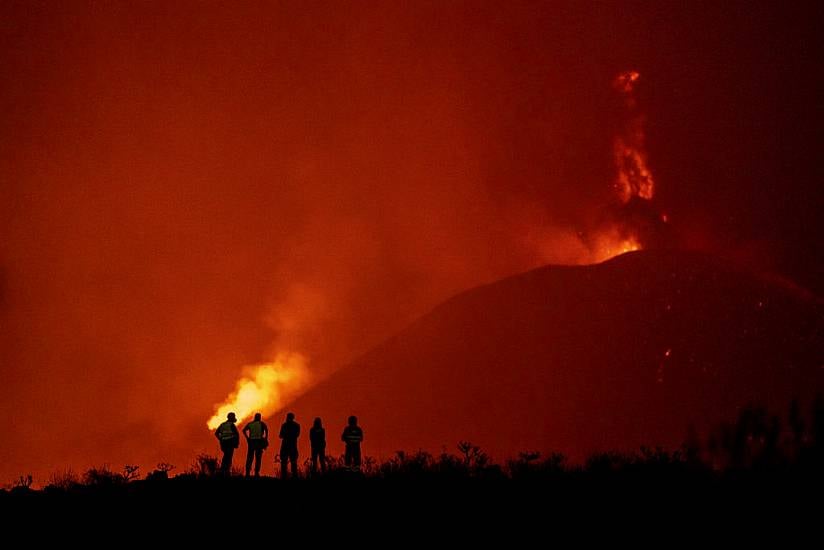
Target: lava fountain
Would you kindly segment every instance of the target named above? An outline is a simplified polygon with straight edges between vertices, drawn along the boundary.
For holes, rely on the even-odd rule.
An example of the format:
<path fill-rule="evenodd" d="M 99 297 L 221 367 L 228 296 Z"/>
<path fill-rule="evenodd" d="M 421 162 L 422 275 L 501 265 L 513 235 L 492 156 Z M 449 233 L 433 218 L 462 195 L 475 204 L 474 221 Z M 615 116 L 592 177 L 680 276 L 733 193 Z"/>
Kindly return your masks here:
<path fill-rule="evenodd" d="M 215 414 L 207 421 L 208 428 L 214 430 L 225 420 L 228 412 L 235 412 L 239 423 L 259 411 L 265 416 L 276 412 L 308 386 L 309 377 L 306 358 L 297 353 L 281 353 L 272 362 L 246 367 L 233 392 L 231 392 L 224 402 L 216 406 Z"/>

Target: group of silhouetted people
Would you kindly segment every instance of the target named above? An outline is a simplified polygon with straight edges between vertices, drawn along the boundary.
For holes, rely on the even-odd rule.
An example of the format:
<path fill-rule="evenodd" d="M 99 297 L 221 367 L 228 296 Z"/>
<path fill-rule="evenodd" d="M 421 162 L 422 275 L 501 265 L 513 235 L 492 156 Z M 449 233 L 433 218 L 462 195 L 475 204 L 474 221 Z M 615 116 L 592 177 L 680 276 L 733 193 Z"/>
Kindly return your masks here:
<path fill-rule="evenodd" d="M 223 475 L 230 472 L 234 450 L 239 447 L 241 432 L 247 440 L 247 454 L 245 468 L 246 477 L 250 476 L 253 460 L 255 465 L 254 476 L 259 477 L 263 452 L 268 446 L 269 431 L 267 425 L 262 421 L 260 413 L 256 413 L 253 419 L 239 432 L 235 424 L 237 420 L 235 413 L 229 412 L 226 420 L 216 429 L 215 435 L 219 442 L 223 455 L 220 468 Z M 297 442 L 301 432 L 300 425 L 296 422 L 294 412 L 286 414 L 286 421 L 282 424 L 279 434 L 281 445 L 279 454 L 282 478 L 287 478 L 287 466 L 291 466 L 292 477 L 298 477 L 298 447 Z M 346 468 L 355 471 L 359 470 L 361 465 L 361 452 L 360 445 L 363 440 L 363 432 L 355 416 L 349 416 L 347 425 L 344 429 L 341 438 L 345 445 L 344 461 Z M 326 446 L 326 434 L 320 418 L 315 418 L 309 434 L 311 449 L 311 473 L 325 472 L 327 467 Z"/>

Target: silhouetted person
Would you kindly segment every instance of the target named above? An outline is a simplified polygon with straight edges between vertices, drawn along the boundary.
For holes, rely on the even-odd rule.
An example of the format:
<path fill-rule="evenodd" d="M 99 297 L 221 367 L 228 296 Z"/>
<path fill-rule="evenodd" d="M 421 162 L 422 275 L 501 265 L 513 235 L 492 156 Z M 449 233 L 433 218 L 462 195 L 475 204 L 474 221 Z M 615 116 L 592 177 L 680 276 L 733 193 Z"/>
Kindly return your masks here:
<path fill-rule="evenodd" d="M 261 419 L 261 413 L 256 413 L 253 421 L 250 422 L 241 430 L 247 441 L 247 452 L 245 474 L 249 478 L 253 457 L 255 462 L 255 477 L 259 477 L 262 456 L 264 449 L 268 447 L 268 427 Z"/>
<path fill-rule="evenodd" d="M 221 473 L 228 475 L 231 470 L 231 465 L 234 451 L 239 445 L 239 433 L 235 425 L 237 420 L 234 412 L 227 413 L 227 420 L 220 424 L 216 430 L 215 435 L 219 442 L 223 455 L 221 463 Z"/>
<path fill-rule="evenodd" d="M 363 440 L 363 431 L 357 424 L 357 416 L 350 416 L 348 419 L 348 425 L 344 428 L 341 439 L 345 444 L 345 464 L 347 468 L 356 471 L 360 469 L 361 461 L 361 452 L 360 445 Z"/>
<path fill-rule="evenodd" d="M 325 430 L 322 425 L 321 418 L 315 418 L 312 428 L 310 430 L 311 455 L 312 463 L 312 472 L 316 474 L 318 466 L 319 461 L 322 473 L 326 471 L 326 457 L 325 453 L 326 443 Z"/>
<path fill-rule="evenodd" d="M 287 462 L 291 463 L 291 468 L 293 477 L 297 477 L 297 464 L 298 452 L 297 441 L 300 434 L 300 425 L 294 421 L 295 415 L 291 412 L 286 415 L 286 422 L 282 424 L 279 435 L 279 437 L 282 441 L 280 452 L 281 474 L 282 479 L 287 477 Z"/>

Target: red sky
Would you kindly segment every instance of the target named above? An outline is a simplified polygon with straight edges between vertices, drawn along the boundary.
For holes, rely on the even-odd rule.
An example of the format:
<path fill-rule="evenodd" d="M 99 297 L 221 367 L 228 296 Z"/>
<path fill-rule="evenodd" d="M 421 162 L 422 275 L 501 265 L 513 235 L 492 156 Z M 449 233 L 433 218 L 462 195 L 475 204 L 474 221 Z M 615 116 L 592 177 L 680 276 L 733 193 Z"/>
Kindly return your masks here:
<path fill-rule="evenodd" d="M 3 2 L 0 15 L 0 410 L 10 431 L 0 453 L 0 482 L 30 470 L 41 477 L 64 466 L 170 461 L 183 469 L 198 448 L 212 448 L 202 423 L 231 388 L 243 365 L 268 359 L 282 347 L 306 352 L 317 372 L 330 372 L 458 290 L 570 255 L 568 243 L 591 229 L 611 197 L 612 140 L 624 116 L 609 82 L 619 72 L 633 67 L 642 74 L 639 101 L 647 117 L 647 141 L 661 208 L 669 213 L 682 244 L 718 251 L 788 275 L 812 287 L 820 285 L 822 220 L 819 43 L 814 39 L 822 8 L 786 10 L 778 4 L 691 4 L 680 8 L 659 3 L 426 2 L 398 3 L 171 3 Z"/>

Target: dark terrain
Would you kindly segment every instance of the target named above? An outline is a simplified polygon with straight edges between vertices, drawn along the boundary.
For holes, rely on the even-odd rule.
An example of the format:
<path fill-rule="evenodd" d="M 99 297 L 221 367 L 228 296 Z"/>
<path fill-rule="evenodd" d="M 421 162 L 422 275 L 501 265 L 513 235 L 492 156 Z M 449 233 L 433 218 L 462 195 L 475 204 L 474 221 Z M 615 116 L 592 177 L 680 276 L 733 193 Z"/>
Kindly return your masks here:
<path fill-rule="evenodd" d="M 635 451 L 642 445 L 675 448 L 686 438 L 689 425 L 703 434 L 720 423 L 734 421 L 741 408 L 756 403 L 782 412 L 796 398 L 807 407 L 814 395 L 824 389 L 824 303 L 815 296 L 777 278 L 758 275 L 704 254 L 673 251 L 632 252 L 599 265 L 574 267 L 548 266 L 461 293 L 311 390 L 288 407 L 301 418 L 323 417 L 328 425 L 343 424 L 346 414 L 356 414 L 362 419 L 368 452 L 386 458 L 399 449 L 418 448 L 437 453 L 461 440 L 471 440 L 500 460 L 523 451 L 562 452 L 579 461 L 594 451 Z"/>

